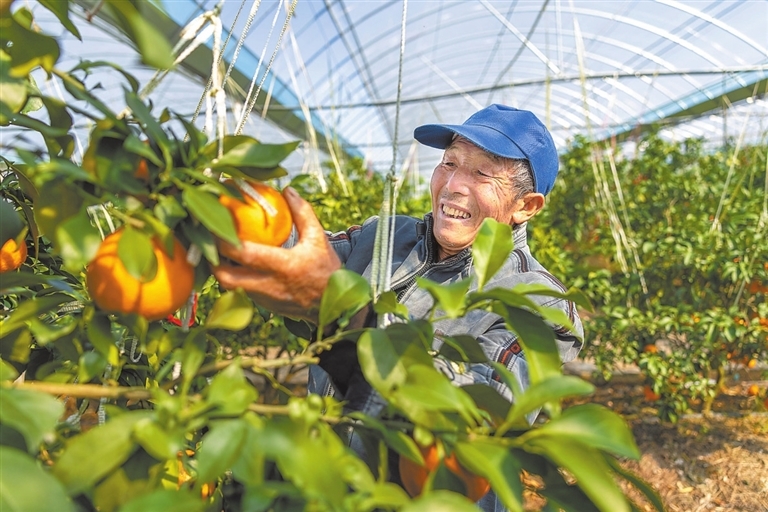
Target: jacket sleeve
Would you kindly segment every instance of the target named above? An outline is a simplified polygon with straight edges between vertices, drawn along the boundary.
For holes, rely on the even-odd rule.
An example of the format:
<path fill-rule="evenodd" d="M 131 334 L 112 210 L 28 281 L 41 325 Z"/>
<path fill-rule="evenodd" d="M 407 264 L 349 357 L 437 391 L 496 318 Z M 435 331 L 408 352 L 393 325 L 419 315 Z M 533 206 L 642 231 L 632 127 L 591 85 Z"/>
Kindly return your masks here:
<path fill-rule="evenodd" d="M 526 390 L 530 385 L 529 367 L 517 336 L 507 328 L 504 321 L 500 316 L 486 331 L 476 337 L 489 360 L 504 365 L 512 374 L 521 390 Z M 470 364 L 454 362 L 438 356 L 435 360 L 435 367 L 447 376 L 455 385 L 482 384 L 489 385 L 506 399 L 514 403 L 513 391 L 504 383 L 500 376 L 490 365 L 478 363 Z M 543 306 L 560 308 L 566 311 L 573 325 L 573 330 L 562 326 L 551 325 L 562 362 L 566 363 L 576 358 L 582 346 L 583 327 L 575 307 L 571 302 L 560 299 L 547 301 Z M 528 417 L 530 422 L 534 420 L 537 412 Z"/>

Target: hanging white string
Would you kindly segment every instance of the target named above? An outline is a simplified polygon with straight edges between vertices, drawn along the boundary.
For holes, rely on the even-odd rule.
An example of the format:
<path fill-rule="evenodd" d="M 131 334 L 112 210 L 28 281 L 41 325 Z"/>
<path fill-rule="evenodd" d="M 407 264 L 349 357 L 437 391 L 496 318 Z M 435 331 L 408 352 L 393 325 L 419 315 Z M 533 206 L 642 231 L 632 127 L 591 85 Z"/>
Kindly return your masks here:
<path fill-rule="evenodd" d="M 283 2 L 283 0 L 281 0 L 275 12 L 265 43 L 261 51 L 257 65 L 253 73 L 250 85 L 245 97 L 243 104 L 244 107 L 240 115 L 236 130 L 236 134 L 240 133 L 238 130 L 242 131 L 242 127 L 250 112 L 246 113 L 249 102 L 258 79 L 258 75 L 265 57 L 268 44 L 272 37 L 272 34 L 277 23 Z"/>
<path fill-rule="evenodd" d="M 384 197 L 377 229 L 373 252 L 371 284 L 374 298 L 378 298 L 383 293 L 391 289 L 391 274 L 393 251 L 396 196 L 396 171 L 399 129 L 399 123 L 402 83 L 402 74 L 406 36 L 407 0 L 404 0 L 401 24 L 401 35 L 395 117 L 392 150 L 392 163 L 386 179 Z M 379 326 L 383 328 L 388 322 L 385 316 L 379 319 Z"/>
<path fill-rule="evenodd" d="M 238 41 L 232 60 L 229 65 L 223 81 L 223 86 L 226 86 L 229 77 L 234 64 L 238 57 L 241 48 L 244 42 L 251 25 L 260 1 L 258 1 L 252 6 L 252 10 Z M 245 0 L 242 0 L 227 34 L 227 37 L 222 47 L 221 55 L 215 65 L 219 65 L 222 59 L 225 51 L 231 38 L 242 10 L 245 4 Z M 191 123 L 195 123 L 198 117 L 207 94 L 212 86 L 212 79 L 210 76 L 208 81 L 200 98 L 191 119 Z M 189 134 L 185 134 L 185 141 L 189 139 Z"/>
<path fill-rule="evenodd" d="M 298 97 L 300 107 L 304 116 L 309 143 L 305 149 L 309 162 L 309 174 L 315 178 L 320 186 L 322 193 L 327 193 L 328 187 L 322 169 L 318 155 L 319 151 L 319 146 L 317 138 L 317 133 L 312 122 L 312 116 L 306 101 L 303 99 L 303 95 L 299 84 L 290 61 L 286 59 L 286 64 L 294 91 Z M 291 41 L 295 59 L 301 68 L 303 65 L 303 61 L 298 50 L 298 44 L 291 30 L 289 37 Z"/>
<path fill-rule="evenodd" d="M 251 91 L 253 87 L 253 82 L 246 99 L 246 108 L 235 131 L 235 135 L 241 134 L 246 119 L 250 114 L 259 96 L 261 90 L 266 79 L 270 72 L 285 33 L 288 27 L 296 6 L 298 0 L 293 0 L 289 9 L 279 37 L 269 62 L 265 70 L 261 80 L 255 92 L 251 98 Z M 254 82 L 258 74 L 258 67 L 254 75 Z"/>

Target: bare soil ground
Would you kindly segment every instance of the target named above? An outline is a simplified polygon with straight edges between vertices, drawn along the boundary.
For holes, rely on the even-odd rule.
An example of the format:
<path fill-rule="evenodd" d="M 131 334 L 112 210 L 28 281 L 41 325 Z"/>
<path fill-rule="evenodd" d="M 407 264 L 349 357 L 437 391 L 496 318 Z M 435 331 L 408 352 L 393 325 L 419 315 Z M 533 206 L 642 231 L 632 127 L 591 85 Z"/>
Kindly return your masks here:
<path fill-rule="evenodd" d="M 676 512 L 768 512 L 768 413 L 763 405 L 747 393 L 749 385 L 756 383 L 764 389 L 768 382 L 750 379 L 757 375 L 743 376 L 731 381 L 727 390 L 716 399 L 712 414 L 707 416 L 697 413 L 687 414 L 675 424 L 659 421 L 653 402 L 645 401 L 642 384 L 638 379 L 626 378 L 598 386 L 595 394 L 588 401 L 601 403 L 624 416 L 633 431 L 642 456 L 639 461 L 624 461 L 623 465 L 648 482 L 659 494 L 668 510 Z M 641 511 L 654 510 L 646 503 L 639 503 Z M 633 497 L 640 496 L 634 490 L 625 486 L 625 490 Z"/>

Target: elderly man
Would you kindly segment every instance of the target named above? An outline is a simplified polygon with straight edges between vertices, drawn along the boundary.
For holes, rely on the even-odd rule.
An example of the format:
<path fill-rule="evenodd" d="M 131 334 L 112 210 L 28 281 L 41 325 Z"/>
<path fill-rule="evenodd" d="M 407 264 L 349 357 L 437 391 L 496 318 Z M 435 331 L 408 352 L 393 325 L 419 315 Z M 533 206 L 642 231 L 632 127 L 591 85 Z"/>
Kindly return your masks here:
<path fill-rule="evenodd" d="M 520 283 L 542 284 L 559 291 L 566 291 L 562 284 L 534 259 L 527 244 L 526 223 L 544 207 L 546 194 L 551 190 L 558 172 L 558 155 L 549 131 L 531 112 L 494 104 L 475 113 L 460 125 L 430 124 L 416 128 L 413 136 L 424 145 L 446 150 L 431 179 L 432 211 L 421 220 L 404 216 L 396 218 L 391 286 L 413 317 L 425 316 L 432 306 L 432 296 L 415 285 L 417 275 L 443 284 L 472 275 L 471 247 L 486 217 L 513 226 L 514 250 L 487 287 L 513 287 Z M 320 300 L 332 272 L 343 266 L 364 276 L 370 276 L 377 218 L 333 236 L 323 230 L 310 205 L 289 188 L 283 192 L 291 208 L 298 233 L 298 243 L 288 250 L 245 243 L 240 250 L 230 246 L 221 247 L 224 254 L 242 266 L 220 266 L 215 273 L 223 287 L 243 287 L 257 303 L 283 315 L 316 323 Z M 503 363 L 517 378 L 523 390 L 529 385 L 527 364 L 515 334 L 509 331 L 500 317 L 487 311 L 473 311 L 470 317 L 443 322 L 435 326 L 446 335 L 469 334 L 478 339 L 489 360 Z M 366 383 L 356 363 L 354 350 L 340 346 L 321 358 L 321 368 L 311 370 L 310 389 L 319 392 L 339 392 L 349 408 L 377 416 L 386 405 Z M 581 348 L 582 330 L 575 306 L 567 300 L 533 296 L 544 306 L 560 308 L 572 322 L 576 332 L 557 326 L 553 328 L 563 363 L 574 359 Z M 436 366 L 457 384 L 486 383 L 511 400 L 513 395 L 489 365 L 473 364 L 456 373 L 453 365 L 436 358 Z M 484 510 L 500 510 L 492 492 L 479 503 Z"/>

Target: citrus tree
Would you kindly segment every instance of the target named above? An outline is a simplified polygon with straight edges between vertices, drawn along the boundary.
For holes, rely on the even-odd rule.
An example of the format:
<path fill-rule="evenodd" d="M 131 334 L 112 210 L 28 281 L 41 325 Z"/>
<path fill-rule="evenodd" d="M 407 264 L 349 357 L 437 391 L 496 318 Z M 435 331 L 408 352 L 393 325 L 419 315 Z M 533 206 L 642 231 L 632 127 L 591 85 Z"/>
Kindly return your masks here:
<path fill-rule="evenodd" d="M 617 485 L 617 477 L 637 486 L 657 509 L 664 508 L 655 493 L 620 465 L 620 457 L 640 457 L 630 431 L 621 417 L 602 407 L 588 404 L 561 410 L 561 399 L 592 392 L 591 384 L 562 374 L 550 323 L 565 324 L 562 315 L 534 304 L 529 294 L 562 296 L 590 308 L 577 289 L 561 294 L 533 286 L 510 290 L 488 286 L 512 248 L 510 228 L 487 220 L 474 248 L 475 278 L 445 287 L 421 281 L 435 301 L 428 319 L 413 320 L 390 292 L 374 298 L 364 278 L 343 269 L 333 275 L 321 304 L 317 338 L 275 340 L 285 332 L 267 312 L 256 310 L 242 291 L 220 291 L 209 270 L 220 262 L 217 243 L 252 239 L 279 246 L 290 229 L 290 214 L 266 182 L 287 173 L 280 165 L 298 143 L 270 145 L 244 135 L 208 136 L 187 119 L 144 100 L 133 77 L 122 71 L 126 110 L 116 113 L 87 84 L 88 70 L 108 63 L 83 62 L 70 70 L 58 69 L 58 41 L 35 30 L 30 10 L 2 6 L 0 122 L 41 140 L 39 148 L 11 148 L 2 171 L 3 211 L 25 220 L 2 236 L 30 249 L 21 266 L 0 273 L 0 506 L 4 511 L 329 510 L 472 510 L 472 501 L 491 487 L 510 510 L 523 510 L 523 474 L 538 475 L 550 507 L 568 510 L 629 511 L 633 505 Z M 488 363 L 517 392 L 514 405 L 486 386 L 455 387 L 433 367 L 434 321 L 461 316 L 477 308 L 493 310 L 521 337 L 531 374 L 531 387 L 523 392 L 504 366 L 489 362 L 476 340 L 468 336 L 445 338 L 440 356 L 456 361 Z M 307 394 L 273 370 L 317 363 L 319 353 L 354 340 L 363 375 L 390 405 L 384 418 L 345 414 L 335 398 Z M 148 57 L 169 46 L 140 16 L 140 2 L 107 2 L 101 7 L 110 10 L 151 66 L 170 65 Z M 339 432 L 355 429 L 379 450 L 378 462 L 369 467 L 348 447 Z M 373 301 L 376 313 L 398 319 L 387 327 L 349 330 L 349 317 Z M 64 101 L 41 94 L 30 74 L 40 70 L 61 84 L 70 96 Z M 73 118 L 80 115 L 93 123 L 81 157 L 74 151 Z M 407 478 L 405 489 L 389 481 L 388 452 L 396 454 Z M 77 36 L 66 2 L 40 2 Z M 260 392 L 250 379 L 260 375 L 277 394 Z M 525 415 L 543 407 L 542 421 L 530 426 Z M 242 332 L 254 333 L 251 347 L 244 347 Z M 279 345 L 281 351 L 249 350 Z"/>
<path fill-rule="evenodd" d="M 553 192 L 551 203 L 537 222 L 533 243 L 543 244 L 538 253 L 571 282 L 581 287 L 596 307 L 585 323 L 588 339 L 584 356 L 593 358 L 604 376 L 609 377 L 618 364 L 637 364 L 645 377 L 647 399 L 657 401 L 661 416 L 674 420 L 696 403 L 707 411 L 724 384 L 727 373 L 740 365 L 752 368 L 768 357 L 768 235 L 768 171 L 765 145 L 740 147 L 732 143 L 716 151 L 705 151 L 702 141 L 667 142 L 653 132 L 638 141 L 635 157 L 621 158 L 614 150 L 577 138 L 563 158 L 563 178 Z"/>

